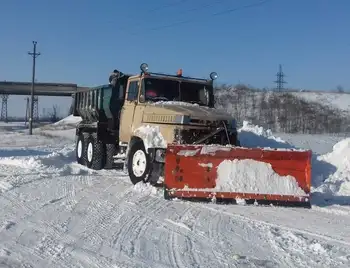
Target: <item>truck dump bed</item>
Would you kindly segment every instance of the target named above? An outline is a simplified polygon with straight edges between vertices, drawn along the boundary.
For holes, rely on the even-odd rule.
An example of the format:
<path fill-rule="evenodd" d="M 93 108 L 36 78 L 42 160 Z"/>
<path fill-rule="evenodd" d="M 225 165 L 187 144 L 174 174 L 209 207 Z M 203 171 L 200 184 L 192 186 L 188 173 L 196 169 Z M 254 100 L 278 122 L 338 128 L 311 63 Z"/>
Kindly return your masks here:
<path fill-rule="evenodd" d="M 119 90 L 115 88 L 108 84 L 86 89 L 79 91 L 74 94 L 73 113 L 74 116 L 79 116 L 86 122 L 106 122 L 116 116 L 120 108 L 124 102 L 125 90 L 126 88 L 125 83 L 121 83 Z"/>

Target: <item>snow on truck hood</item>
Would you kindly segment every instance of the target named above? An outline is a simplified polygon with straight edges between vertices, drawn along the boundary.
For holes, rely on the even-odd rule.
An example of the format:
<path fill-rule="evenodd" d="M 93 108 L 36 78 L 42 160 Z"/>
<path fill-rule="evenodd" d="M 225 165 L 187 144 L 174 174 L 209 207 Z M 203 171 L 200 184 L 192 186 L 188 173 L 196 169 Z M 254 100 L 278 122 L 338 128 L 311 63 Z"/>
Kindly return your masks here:
<path fill-rule="evenodd" d="M 224 110 L 220 110 L 216 108 L 210 108 L 205 106 L 201 106 L 197 104 L 193 104 L 184 102 L 170 101 L 166 102 L 162 101 L 147 105 L 145 110 L 145 114 L 169 115 L 179 114 L 180 115 L 187 115 L 192 118 L 210 120 L 231 120 L 235 118 Z"/>

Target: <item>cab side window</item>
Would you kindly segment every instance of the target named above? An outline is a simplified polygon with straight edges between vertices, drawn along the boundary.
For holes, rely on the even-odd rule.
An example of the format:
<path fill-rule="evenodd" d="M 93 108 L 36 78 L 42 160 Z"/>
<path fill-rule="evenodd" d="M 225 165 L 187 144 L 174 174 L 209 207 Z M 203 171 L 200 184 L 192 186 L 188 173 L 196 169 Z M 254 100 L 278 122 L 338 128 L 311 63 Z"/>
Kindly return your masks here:
<path fill-rule="evenodd" d="M 131 82 L 130 82 L 129 86 L 127 99 L 128 101 L 132 101 L 137 100 L 138 92 L 138 81 L 133 81 Z"/>

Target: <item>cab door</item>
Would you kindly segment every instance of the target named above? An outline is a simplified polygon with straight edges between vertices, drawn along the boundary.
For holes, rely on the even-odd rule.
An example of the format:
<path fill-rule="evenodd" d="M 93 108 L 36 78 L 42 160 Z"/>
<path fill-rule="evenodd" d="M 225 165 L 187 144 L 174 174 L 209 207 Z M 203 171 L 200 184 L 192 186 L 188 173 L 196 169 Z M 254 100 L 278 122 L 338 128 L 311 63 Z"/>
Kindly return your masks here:
<path fill-rule="evenodd" d="M 142 125 L 143 121 L 143 117 L 146 104 L 145 103 L 145 91 L 144 80 L 140 78 L 140 82 L 139 87 L 140 91 L 138 99 L 138 103 L 135 108 L 134 111 L 134 115 L 132 123 L 131 131 L 133 132 L 134 131 Z"/>
<path fill-rule="evenodd" d="M 121 142 L 129 142 L 130 137 L 132 132 L 132 128 L 135 112 L 135 110 L 137 106 L 139 91 L 140 85 L 140 80 L 138 79 L 132 79 L 134 80 L 129 80 L 128 82 L 125 101 L 121 112 L 120 119 L 120 132 L 119 137 Z"/>

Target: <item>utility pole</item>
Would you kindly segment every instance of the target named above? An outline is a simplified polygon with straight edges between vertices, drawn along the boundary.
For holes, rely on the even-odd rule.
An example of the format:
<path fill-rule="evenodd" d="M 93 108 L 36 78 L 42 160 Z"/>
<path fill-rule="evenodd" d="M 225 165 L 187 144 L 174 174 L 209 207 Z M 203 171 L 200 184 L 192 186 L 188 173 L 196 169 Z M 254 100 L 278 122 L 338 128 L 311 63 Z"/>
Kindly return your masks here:
<path fill-rule="evenodd" d="M 29 52 L 27 53 L 33 57 L 32 76 L 31 95 L 30 111 L 29 120 L 29 135 L 32 135 L 33 114 L 34 106 L 34 90 L 35 78 L 35 74 L 36 58 L 41 54 L 36 52 L 36 48 L 37 42 L 35 41 L 33 41 L 33 52 Z"/>

